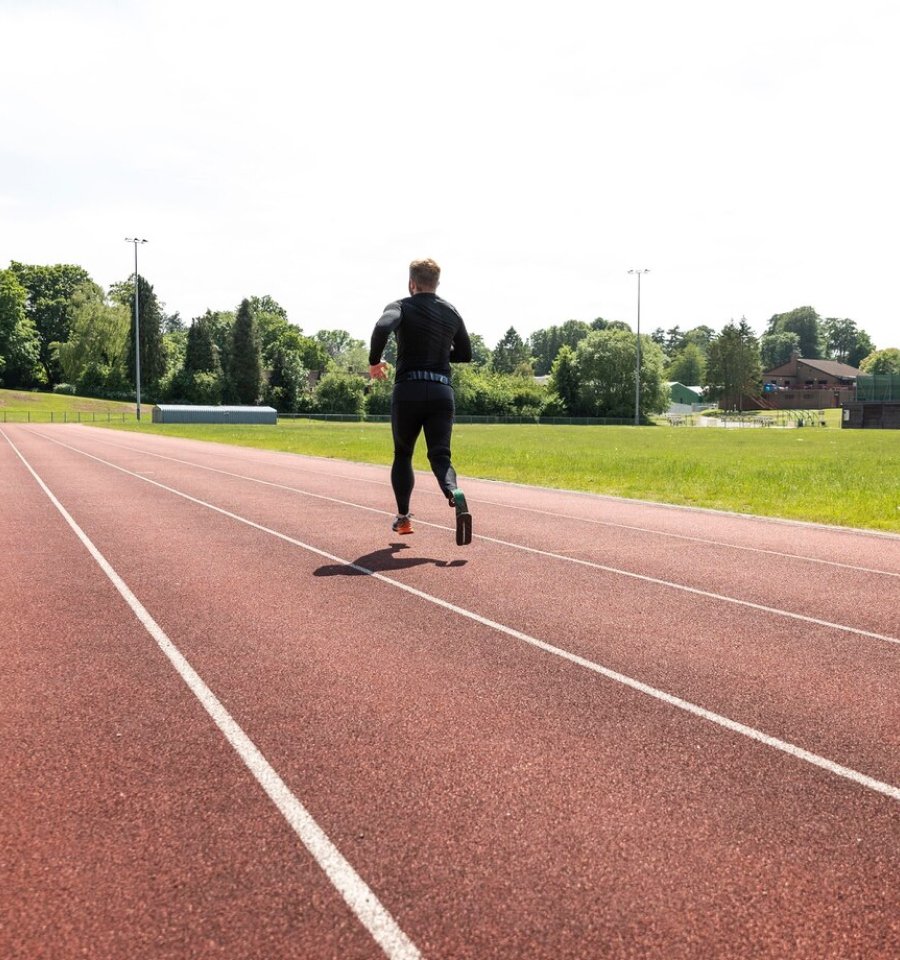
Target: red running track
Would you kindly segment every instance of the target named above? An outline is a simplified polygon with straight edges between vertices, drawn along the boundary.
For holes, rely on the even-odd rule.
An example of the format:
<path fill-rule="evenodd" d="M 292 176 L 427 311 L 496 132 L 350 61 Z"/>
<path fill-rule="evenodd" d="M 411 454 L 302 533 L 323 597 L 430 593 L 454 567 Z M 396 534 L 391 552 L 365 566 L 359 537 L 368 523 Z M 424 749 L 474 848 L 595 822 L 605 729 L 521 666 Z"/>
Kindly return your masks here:
<path fill-rule="evenodd" d="M 478 481 L 464 484 L 475 521 L 474 544 L 456 548 L 449 511 L 430 476 L 421 475 L 413 501 L 417 533 L 401 539 L 389 532 L 392 504 L 385 468 L 81 427 L 8 425 L 0 428 L 1 677 L 0 956 L 30 958 L 711 958 L 897 958 L 900 942 L 900 538 Z"/>

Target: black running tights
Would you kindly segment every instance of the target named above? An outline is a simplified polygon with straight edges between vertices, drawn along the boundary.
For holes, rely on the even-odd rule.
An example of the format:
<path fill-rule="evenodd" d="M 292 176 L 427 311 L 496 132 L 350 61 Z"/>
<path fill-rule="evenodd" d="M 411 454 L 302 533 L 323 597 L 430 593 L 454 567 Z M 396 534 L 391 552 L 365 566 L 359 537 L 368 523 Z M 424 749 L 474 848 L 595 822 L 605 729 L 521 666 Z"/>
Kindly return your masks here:
<path fill-rule="evenodd" d="M 451 437 L 455 408 L 453 391 L 450 386 L 430 381 L 407 381 L 394 385 L 391 410 L 394 447 L 394 458 L 391 473 L 391 480 L 399 514 L 408 514 L 415 478 L 412 463 L 414 449 L 420 432 L 424 431 L 430 465 L 442 491 L 448 499 L 457 485 L 457 477 L 451 461 Z"/>

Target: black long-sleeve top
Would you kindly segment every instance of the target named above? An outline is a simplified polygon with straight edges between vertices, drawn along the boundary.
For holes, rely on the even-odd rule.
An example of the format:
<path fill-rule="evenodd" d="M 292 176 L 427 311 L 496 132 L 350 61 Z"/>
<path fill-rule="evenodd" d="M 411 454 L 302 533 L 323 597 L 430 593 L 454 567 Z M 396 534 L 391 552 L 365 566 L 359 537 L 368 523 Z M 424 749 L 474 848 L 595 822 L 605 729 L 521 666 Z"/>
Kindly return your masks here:
<path fill-rule="evenodd" d="M 396 377 L 401 378 L 405 373 L 416 370 L 429 371 L 450 377 L 450 363 L 470 362 L 472 358 L 471 342 L 462 318 L 453 306 L 433 293 L 418 293 L 412 296 L 388 304 L 376 325 L 371 338 L 369 361 L 370 365 L 379 364 L 390 333 L 395 331 L 397 339 L 397 362 Z"/>

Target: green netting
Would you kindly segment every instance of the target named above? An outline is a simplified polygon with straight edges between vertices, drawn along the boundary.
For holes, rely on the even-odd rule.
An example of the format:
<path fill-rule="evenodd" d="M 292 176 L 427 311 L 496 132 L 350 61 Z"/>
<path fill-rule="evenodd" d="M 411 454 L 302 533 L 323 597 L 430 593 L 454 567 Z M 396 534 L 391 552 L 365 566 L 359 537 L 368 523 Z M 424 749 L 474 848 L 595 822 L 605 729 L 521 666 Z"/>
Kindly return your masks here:
<path fill-rule="evenodd" d="M 900 401 L 900 375 L 894 374 L 878 374 L 874 375 L 858 375 L 856 389 L 856 401 L 870 402 L 887 401 Z"/>

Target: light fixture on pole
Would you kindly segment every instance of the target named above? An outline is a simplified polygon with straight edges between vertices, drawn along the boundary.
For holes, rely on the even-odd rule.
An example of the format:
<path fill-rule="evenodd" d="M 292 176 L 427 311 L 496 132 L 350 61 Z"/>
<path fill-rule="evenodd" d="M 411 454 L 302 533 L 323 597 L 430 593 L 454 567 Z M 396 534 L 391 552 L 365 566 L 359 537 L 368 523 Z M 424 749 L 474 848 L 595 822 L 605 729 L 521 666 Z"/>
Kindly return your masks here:
<path fill-rule="evenodd" d="M 632 269 L 627 272 L 630 274 L 636 274 L 638 283 L 637 288 L 637 319 L 636 352 L 635 395 L 635 408 L 634 421 L 635 425 L 640 425 L 640 363 L 641 359 L 640 338 L 640 313 L 641 291 L 641 275 L 650 271 L 647 267 L 646 269 Z"/>
<path fill-rule="evenodd" d="M 139 309 L 138 262 L 138 244 L 144 244 L 148 242 L 146 239 L 132 238 L 125 237 L 126 242 L 133 243 L 135 263 L 134 270 L 134 307 L 135 329 L 135 374 L 136 396 L 136 420 L 141 421 L 140 364 L 140 342 Z"/>

